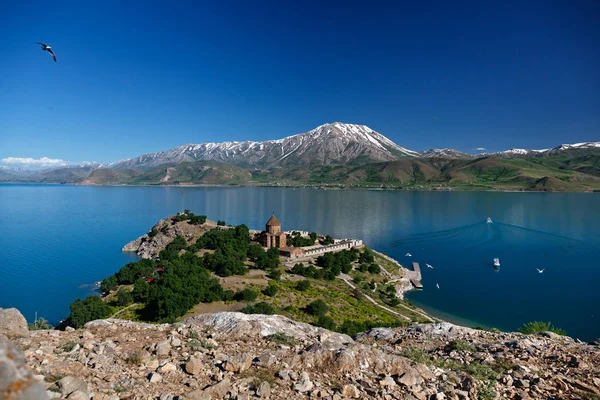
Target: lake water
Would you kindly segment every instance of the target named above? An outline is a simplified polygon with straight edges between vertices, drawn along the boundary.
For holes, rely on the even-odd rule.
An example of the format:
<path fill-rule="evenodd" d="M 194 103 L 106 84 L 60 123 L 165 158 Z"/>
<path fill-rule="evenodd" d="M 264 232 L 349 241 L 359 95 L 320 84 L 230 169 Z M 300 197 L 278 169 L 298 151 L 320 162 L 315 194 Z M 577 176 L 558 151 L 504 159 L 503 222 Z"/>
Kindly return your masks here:
<path fill-rule="evenodd" d="M 120 251 L 124 244 L 143 234 L 160 219 L 186 208 L 210 218 L 261 229 L 274 210 L 284 228 L 328 233 L 335 237 L 362 238 L 366 244 L 395 258 L 409 267 L 412 261 L 420 262 L 423 273 L 424 290 L 410 293 L 407 298 L 435 315 L 470 324 L 512 330 L 531 320 L 551 321 L 573 336 L 586 340 L 600 336 L 600 194 L 341 191 L 281 188 L 184 188 L 162 187 L 82 187 L 62 185 L 32 185 L 0 184 L 0 307 L 17 307 L 31 321 L 37 313 L 55 323 L 66 316 L 71 302 L 92 292 L 91 284 L 109 275 L 134 258 Z M 500 257 L 501 267 L 497 272 L 492 266 L 493 257 Z M 495 220 L 491 225 L 484 222 L 488 216 Z M 546 269 L 540 275 L 535 268 Z"/>

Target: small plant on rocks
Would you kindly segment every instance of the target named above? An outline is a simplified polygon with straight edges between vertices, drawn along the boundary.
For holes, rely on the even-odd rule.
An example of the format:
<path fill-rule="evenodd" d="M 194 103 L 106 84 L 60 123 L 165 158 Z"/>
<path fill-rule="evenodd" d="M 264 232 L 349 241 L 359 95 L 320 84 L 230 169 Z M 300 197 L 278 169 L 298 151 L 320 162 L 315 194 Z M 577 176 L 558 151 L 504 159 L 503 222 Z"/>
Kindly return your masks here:
<path fill-rule="evenodd" d="M 473 344 L 465 340 L 461 339 L 456 339 L 458 340 L 453 340 L 449 343 L 448 347 L 450 351 L 460 351 L 475 352 L 477 349 Z"/>

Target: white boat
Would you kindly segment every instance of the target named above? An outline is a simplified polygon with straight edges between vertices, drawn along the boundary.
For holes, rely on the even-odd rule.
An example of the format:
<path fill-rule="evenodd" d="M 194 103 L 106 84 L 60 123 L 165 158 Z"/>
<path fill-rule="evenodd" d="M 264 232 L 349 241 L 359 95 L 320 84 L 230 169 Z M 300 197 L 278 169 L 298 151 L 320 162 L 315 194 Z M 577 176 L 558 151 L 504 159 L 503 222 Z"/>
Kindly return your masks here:
<path fill-rule="evenodd" d="M 488 217 L 486 222 L 488 223 L 492 223 L 493 222 L 491 218 L 489 217 Z"/>
<path fill-rule="evenodd" d="M 494 258 L 493 261 L 493 263 L 495 267 L 499 267 L 500 265 L 499 259 L 498 258 Z"/>

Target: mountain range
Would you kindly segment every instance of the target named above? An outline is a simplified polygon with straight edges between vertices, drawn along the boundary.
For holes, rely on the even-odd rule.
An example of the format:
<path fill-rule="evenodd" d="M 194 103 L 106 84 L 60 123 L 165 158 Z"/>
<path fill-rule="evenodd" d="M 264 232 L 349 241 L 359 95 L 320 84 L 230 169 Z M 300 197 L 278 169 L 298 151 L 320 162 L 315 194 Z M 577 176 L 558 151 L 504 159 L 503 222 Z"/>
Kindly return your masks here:
<path fill-rule="evenodd" d="M 500 152 L 472 155 L 452 149 L 431 149 L 424 152 L 415 151 L 402 147 L 367 126 L 335 122 L 322 125 L 310 131 L 276 140 L 188 144 L 164 151 L 147 154 L 109 164 L 87 163 L 81 165 L 35 171 L 0 168 L 0 181 L 16 181 L 94 184 L 193 184 L 274 185 L 331 185 L 378 186 L 410 188 L 450 188 L 480 190 L 498 189 L 507 190 L 548 190 L 587 191 L 600 189 L 600 142 L 562 144 L 550 149 L 536 150 L 512 149 Z"/>

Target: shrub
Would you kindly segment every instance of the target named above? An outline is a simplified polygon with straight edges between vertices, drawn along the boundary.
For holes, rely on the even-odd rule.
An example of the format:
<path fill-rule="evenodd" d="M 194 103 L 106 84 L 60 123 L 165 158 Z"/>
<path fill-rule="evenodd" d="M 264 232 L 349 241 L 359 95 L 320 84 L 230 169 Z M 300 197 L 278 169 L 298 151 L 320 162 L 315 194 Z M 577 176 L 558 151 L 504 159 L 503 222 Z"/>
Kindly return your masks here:
<path fill-rule="evenodd" d="M 100 291 L 103 293 L 108 293 L 112 290 L 117 287 L 118 284 L 117 279 L 115 275 L 111 275 L 111 276 L 103 280 L 100 285 Z"/>
<path fill-rule="evenodd" d="M 269 285 L 263 290 L 263 294 L 264 294 L 267 296 L 272 297 L 276 295 L 279 291 L 279 288 L 275 285 Z"/>
<path fill-rule="evenodd" d="M 123 289 L 122 289 L 117 292 L 116 299 L 117 297 L 116 304 L 119 306 L 126 306 L 132 303 L 133 301 L 133 296 L 131 292 L 127 290 Z"/>
<path fill-rule="evenodd" d="M 148 234 L 149 237 L 152 238 L 154 237 L 159 233 L 157 229 L 156 228 L 152 228 L 150 232 Z"/>
<path fill-rule="evenodd" d="M 358 261 L 361 263 L 367 263 L 365 264 L 373 263 L 374 259 L 374 257 L 373 253 L 369 248 L 365 248 L 363 252 L 359 255 L 359 257 Z"/>
<path fill-rule="evenodd" d="M 329 330 L 333 331 L 337 330 L 337 327 L 334 321 L 331 317 L 324 315 L 320 315 L 315 325 L 323 328 Z"/>
<path fill-rule="evenodd" d="M 280 280 L 282 275 L 282 271 L 279 268 L 275 268 L 271 270 L 268 275 L 269 277 L 270 278 L 276 281 L 278 281 Z"/>
<path fill-rule="evenodd" d="M 319 317 L 325 314 L 329 311 L 329 307 L 328 306 L 324 301 L 319 299 L 314 301 L 307 305 L 306 310 L 308 314 Z"/>
<path fill-rule="evenodd" d="M 329 245 L 334 243 L 334 242 L 333 238 L 329 235 L 325 235 L 327 236 L 322 240 L 322 244 L 325 245 Z"/>
<path fill-rule="evenodd" d="M 267 339 L 275 343 L 291 346 L 294 346 L 297 342 L 293 337 L 281 332 L 277 332 L 277 333 L 271 335 L 267 337 Z"/>
<path fill-rule="evenodd" d="M 379 265 L 375 263 L 371 263 L 368 267 L 368 272 L 372 274 L 379 274 L 381 271 L 381 269 Z"/>
<path fill-rule="evenodd" d="M 131 353 L 130 354 L 125 360 L 127 364 L 134 365 L 138 365 L 138 366 L 142 364 L 142 361 L 140 353 L 137 351 L 135 351 Z"/>
<path fill-rule="evenodd" d="M 224 226 L 226 225 L 225 221 L 219 220 L 218 222 L 217 220 L 217 225 L 220 226 Z"/>
<path fill-rule="evenodd" d="M 235 294 L 234 299 L 238 301 L 244 301 L 248 302 L 253 301 L 258 297 L 258 293 L 256 291 L 249 288 L 246 288 L 240 291 L 239 291 Z"/>
<path fill-rule="evenodd" d="M 311 286 L 309 281 L 307 280 L 302 280 L 296 284 L 296 290 L 301 291 L 305 291 L 309 289 L 310 287 Z"/>
<path fill-rule="evenodd" d="M 262 314 L 271 315 L 275 313 L 275 307 L 268 303 L 264 302 L 260 302 L 255 304 L 244 307 L 241 311 L 242 312 L 248 314 Z"/>
<path fill-rule="evenodd" d="M 425 364 L 429 364 L 430 360 L 428 353 L 424 349 L 415 347 L 408 347 L 402 351 L 401 355 L 414 361 L 418 363 Z"/>
<path fill-rule="evenodd" d="M 469 342 L 465 340 L 459 339 L 455 340 L 449 341 L 448 348 L 451 351 L 462 351 L 473 352 L 477 351 L 477 350 L 476 346 Z"/>
<path fill-rule="evenodd" d="M 562 329 L 554 327 L 551 322 L 547 322 L 533 321 L 534 322 L 529 322 L 525 324 L 520 328 L 519 327 L 519 332 L 526 334 L 536 334 L 541 332 L 548 331 L 561 335 L 566 335 L 566 331 Z"/>
<path fill-rule="evenodd" d="M 30 330 L 48 330 L 53 329 L 53 326 L 49 324 L 49 322 L 43 318 L 38 319 L 32 323 L 28 324 L 29 331 Z"/>
<path fill-rule="evenodd" d="M 369 267 L 369 265 L 367 264 L 362 263 L 358 266 L 358 270 L 361 272 L 367 272 Z"/>

